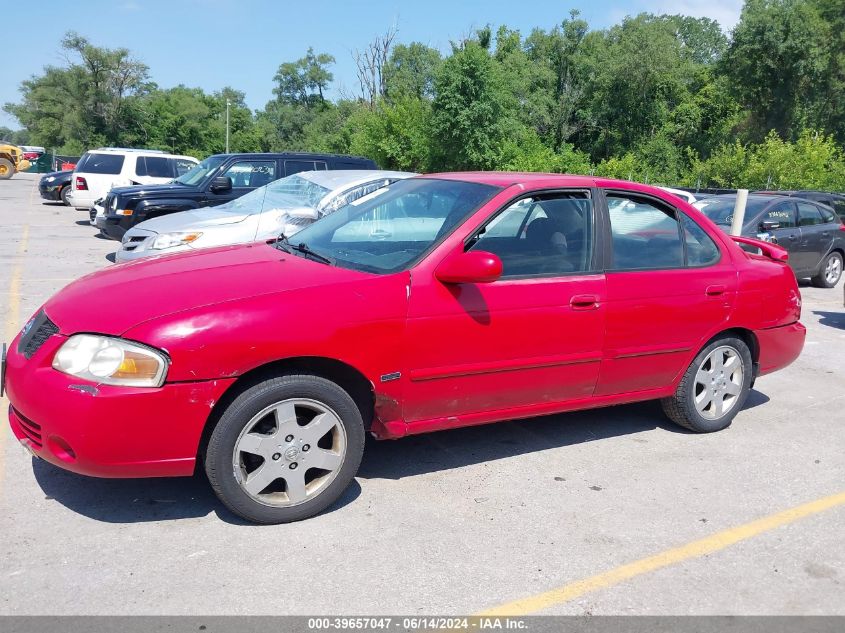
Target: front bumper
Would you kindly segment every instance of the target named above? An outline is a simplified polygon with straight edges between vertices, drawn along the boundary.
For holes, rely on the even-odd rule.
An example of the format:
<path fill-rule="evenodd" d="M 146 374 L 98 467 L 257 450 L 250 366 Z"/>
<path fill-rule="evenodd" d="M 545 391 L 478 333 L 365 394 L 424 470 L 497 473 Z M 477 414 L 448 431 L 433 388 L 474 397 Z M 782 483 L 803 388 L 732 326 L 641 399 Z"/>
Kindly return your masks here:
<path fill-rule="evenodd" d="M 128 229 L 132 226 L 131 221 L 131 217 L 119 216 L 113 216 L 105 215 L 101 226 L 99 223 L 97 225 L 108 238 L 120 241 Z"/>
<path fill-rule="evenodd" d="M 797 359 L 803 348 L 806 335 L 806 328 L 799 321 L 789 325 L 754 331 L 759 347 L 759 376 L 774 372 L 787 366 Z"/>
<path fill-rule="evenodd" d="M 29 360 L 17 351 L 17 338 L 9 347 L 6 365 L 6 390 L 9 401 L 9 420 L 14 435 L 35 455 L 57 466 L 83 475 L 126 478 L 137 477 L 187 476 L 193 473 L 202 432 L 212 407 L 235 380 L 231 379 L 166 384 L 159 388 L 137 388 L 96 385 L 56 371 L 50 366 L 53 356 L 66 337 L 53 334 Z"/>

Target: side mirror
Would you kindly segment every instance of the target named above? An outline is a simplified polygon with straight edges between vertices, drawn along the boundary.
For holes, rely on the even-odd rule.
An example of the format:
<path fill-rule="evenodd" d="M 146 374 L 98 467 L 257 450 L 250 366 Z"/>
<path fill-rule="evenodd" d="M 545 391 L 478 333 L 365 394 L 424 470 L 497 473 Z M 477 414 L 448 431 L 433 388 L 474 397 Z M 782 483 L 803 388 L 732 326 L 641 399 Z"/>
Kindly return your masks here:
<path fill-rule="evenodd" d="M 760 228 L 761 232 L 768 232 L 780 228 L 780 222 L 770 220 L 766 220 L 760 223 Z"/>
<path fill-rule="evenodd" d="M 456 254 L 448 257 L 438 265 L 435 271 L 435 277 L 443 283 L 450 284 L 473 283 L 489 283 L 495 281 L 501 277 L 503 269 L 502 261 L 493 253 L 482 251 L 470 251 Z"/>
<path fill-rule="evenodd" d="M 217 193 L 231 191 L 233 187 L 232 179 L 227 176 L 218 176 L 212 180 L 210 188 L 212 192 Z"/>
<path fill-rule="evenodd" d="M 302 206 L 304 207 L 296 207 L 284 210 L 291 218 L 305 219 L 315 221 L 320 217 L 316 208 Z"/>

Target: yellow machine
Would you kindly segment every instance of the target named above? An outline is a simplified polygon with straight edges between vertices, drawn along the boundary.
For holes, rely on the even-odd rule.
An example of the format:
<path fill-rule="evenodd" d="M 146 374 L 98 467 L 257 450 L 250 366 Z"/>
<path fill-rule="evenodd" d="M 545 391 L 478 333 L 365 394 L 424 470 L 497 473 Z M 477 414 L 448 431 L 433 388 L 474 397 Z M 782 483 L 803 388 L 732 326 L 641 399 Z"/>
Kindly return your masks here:
<path fill-rule="evenodd" d="M 0 142 L 0 180 L 9 179 L 17 172 L 27 170 L 30 166 L 30 162 L 23 157 L 23 150 L 17 146 Z"/>

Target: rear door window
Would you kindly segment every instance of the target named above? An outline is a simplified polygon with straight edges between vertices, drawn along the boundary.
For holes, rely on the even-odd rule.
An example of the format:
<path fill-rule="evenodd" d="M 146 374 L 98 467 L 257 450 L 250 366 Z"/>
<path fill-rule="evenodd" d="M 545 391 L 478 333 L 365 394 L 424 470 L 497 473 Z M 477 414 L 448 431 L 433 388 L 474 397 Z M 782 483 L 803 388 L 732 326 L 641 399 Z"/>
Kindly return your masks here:
<path fill-rule="evenodd" d="M 811 204 L 798 202 L 799 226 L 806 227 L 818 225 L 824 223 L 824 221 L 819 207 Z"/>
<path fill-rule="evenodd" d="M 836 215 L 832 211 L 825 208 L 821 208 L 819 209 L 823 219 L 823 223 L 835 222 L 837 219 Z"/>
<path fill-rule="evenodd" d="M 85 154 L 77 166 L 76 171 L 83 173 L 98 174 L 117 175 L 121 173 L 124 162 L 124 155 L 116 154 L 94 153 L 90 152 Z"/>
<path fill-rule="evenodd" d="M 304 171 L 323 170 L 327 169 L 325 161 L 304 160 L 284 160 L 285 175 L 288 176 Z"/>
<path fill-rule="evenodd" d="M 681 239 L 680 227 L 675 210 L 649 199 L 608 192 L 607 202 L 611 225 L 614 270 L 639 270 L 676 268 L 684 266 L 684 249 Z"/>

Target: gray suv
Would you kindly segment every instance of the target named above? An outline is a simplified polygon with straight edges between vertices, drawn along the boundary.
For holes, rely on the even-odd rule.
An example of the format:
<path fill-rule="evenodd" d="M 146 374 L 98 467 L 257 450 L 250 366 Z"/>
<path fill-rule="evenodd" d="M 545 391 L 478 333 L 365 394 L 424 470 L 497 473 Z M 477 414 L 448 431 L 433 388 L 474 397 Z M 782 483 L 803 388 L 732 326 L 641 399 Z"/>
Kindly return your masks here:
<path fill-rule="evenodd" d="M 827 206 L 811 201 L 793 197 L 758 194 L 750 194 L 748 198 L 742 235 L 759 238 L 779 244 L 788 250 L 790 255 L 789 262 L 798 278 L 810 278 L 814 286 L 827 288 L 833 288 L 842 276 L 845 253 L 845 226 L 840 218 Z M 730 228 L 736 199 L 736 195 L 717 195 L 700 200 L 692 204 L 727 232 Z"/>

